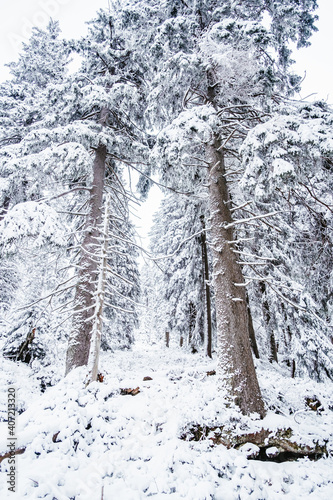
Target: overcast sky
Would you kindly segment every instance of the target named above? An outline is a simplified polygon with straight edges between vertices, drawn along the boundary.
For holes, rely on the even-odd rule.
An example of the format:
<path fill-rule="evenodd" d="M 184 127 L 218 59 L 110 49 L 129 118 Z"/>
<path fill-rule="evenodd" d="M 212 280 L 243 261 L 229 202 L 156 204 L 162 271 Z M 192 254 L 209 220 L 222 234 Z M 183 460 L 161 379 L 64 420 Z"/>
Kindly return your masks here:
<path fill-rule="evenodd" d="M 87 29 L 85 22 L 92 18 L 98 9 L 103 8 L 107 9 L 110 0 L 0 0 L 0 81 L 6 80 L 9 76 L 8 68 L 4 67 L 4 64 L 17 59 L 21 42 L 28 40 L 32 26 L 45 27 L 50 17 L 59 20 L 63 35 L 67 38 L 75 38 L 85 34 Z M 312 46 L 295 52 L 293 57 L 296 61 L 295 72 L 303 76 L 306 72 L 306 77 L 303 83 L 303 89 L 300 97 L 304 98 L 310 94 L 317 93 L 313 98 L 326 100 L 333 104 L 333 67 L 332 63 L 333 39 L 332 34 L 333 0 L 318 0 L 319 7 L 318 11 L 319 19 L 317 26 L 319 31 L 312 36 Z M 151 215 L 157 205 L 156 200 L 159 196 L 158 191 L 154 189 L 154 194 L 139 213 L 142 218 L 142 225 L 146 229 L 151 224 Z"/>
<path fill-rule="evenodd" d="M 0 14 L 0 79 L 5 80 L 9 74 L 4 64 L 17 58 L 20 44 L 23 40 L 27 41 L 33 24 L 44 28 L 50 16 L 60 20 L 60 24 L 64 37 L 78 37 L 86 32 L 85 21 L 91 19 L 99 8 L 108 8 L 109 0 L 0 0 L 1 7 Z M 332 28 L 333 10 L 333 0 L 318 0 L 319 7 L 318 14 L 320 18 L 317 24 L 319 31 L 313 35 L 311 47 L 297 51 L 294 55 L 297 63 L 295 67 L 296 72 L 302 75 L 306 72 L 306 78 L 303 84 L 302 98 L 316 91 L 317 97 L 333 102 L 333 67 L 331 61 L 333 46 Z"/>

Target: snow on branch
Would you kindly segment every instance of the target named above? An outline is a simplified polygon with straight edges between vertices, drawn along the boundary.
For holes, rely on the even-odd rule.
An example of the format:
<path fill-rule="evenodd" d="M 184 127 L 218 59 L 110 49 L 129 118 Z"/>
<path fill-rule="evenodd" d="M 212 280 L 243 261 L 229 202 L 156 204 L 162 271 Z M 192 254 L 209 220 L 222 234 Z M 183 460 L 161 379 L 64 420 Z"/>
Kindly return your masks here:
<path fill-rule="evenodd" d="M 196 233 L 193 234 L 181 241 L 180 243 L 174 252 L 171 254 L 158 257 L 151 257 L 151 260 L 155 261 L 165 259 L 174 257 L 178 252 L 180 249 L 186 242 L 199 235 L 206 231 L 208 231 L 212 228 L 204 228 L 206 229 L 202 229 Z"/>
<path fill-rule="evenodd" d="M 185 192 L 179 191 L 169 186 L 163 184 L 156 181 L 151 177 L 146 174 L 136 167 L 135 167 L 133 163 L 127 160 L 118 157 L 113 154 L 109 156 L 111 156 L 115 159 L 119 161 L 128 165 L 144 177 L 154 184 L 160 187 L 171 191 L 177 194 L 180 194 L 188 196 L 194 194 L 193 192 Z"/>
<path fill-rule="evenodd" d="M 253 220 L 258 220 L 273 216 L 279 214 L 277 213 L 281 213 L 281 211 L 276 211 L 261 215 L 259 215 L 255 216 L 244 219 L 240 219 L 231 223 L 224 225 L 224 229 L 228 229 L 233 227 L 236 225 L 244 223 L 250 222 Z"/>
<path fill-rule="evenodd" d="M 61 193 L 50 198 L 42 198 L 39 200 L 37 201 L 44 202 L 48 202 L 54 200 L 72 193 L 78 191 L 91 191 L 91 188 L 89 188 L 85 186 L 80 186 L 82 187 L 76 187 L 71 189 L 71 190 Z"/>
<path fill-rule="evenodd" d="M 234 249 L 232 249 L 233 252 L 239 254 L 239 255 L 248 257 L 252 258 L 256 258 L 262 260 L 270 261 L 273 262 L 277 260 L 275 258 L 263 257 L 256 255 L 251 254 Z"/>
<path fill-rule="evenodd" d="M 111 274 L 123 281 L 131 286 L 132 286 L 136 284 L 128 280 L 114 271 L 107 263 L 107 271 Z"/>
<path fill-rule="evenodd" d="M 112 292 L 111 290 L 106 290 L 106 294 L 107 292 L 110 296 L 114 292 L 118 295 L 125 299 L 127 301 L 133 304 L 133 305 L 145 308 L 148 307 L 145 305 L 135 301 L 129 297 L 122 294 L 115 286 L 111 285 L 109 281 L 106 281 L 106 288 L 112 288 Z"/>
<path fill-rule="evenodd" d="M 248 201 L 244 203 L 243 204 L 230 209 L 230 213 L 231 212 L 242 209 L 243 208 L 253 203 L 253 200 L 249 200 L 251 201 Z"/>
<path fill-rule="evenodd" d="M 112 309 L 119 310 L 119 311 L 131 314 L 135 314 L 136 312 L 133 310 L 131 310 L 125 309 L 119 306 L 117 306 L 106 301 L 105 300 L 105 305 L 112 308 Z"/>

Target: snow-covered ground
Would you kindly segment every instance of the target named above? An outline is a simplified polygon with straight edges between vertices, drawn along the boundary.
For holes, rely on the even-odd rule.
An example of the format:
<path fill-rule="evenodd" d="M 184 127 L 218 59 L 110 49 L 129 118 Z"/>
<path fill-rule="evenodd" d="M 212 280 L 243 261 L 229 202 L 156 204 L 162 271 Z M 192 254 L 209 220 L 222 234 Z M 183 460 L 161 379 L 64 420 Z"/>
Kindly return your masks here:
<path fill-rule="evenodd" d="M 62 500 L 141 500 L 149 497 L 196 500 L 234 500 L 299 499 L 328 500 L 333 498 L 333 438 L 333 384 L 317 384 L 307 379 L 291 379 L 280 369 L 275 366 L 260 363 L 258 367 L 259 379 L 266 405 L 270 410 L 263 421 L 239 416 L 234 410 L 225 410 L 221 394 L 217 391 L 216 376 L 207 376 L 207 372 L 215 369 L 216 362 L 202 356 L 156 346 L 136 345 L 132 351 L 103 354 L 101 362 L 105 382 L 92 384 L 84 389 L 84 369 L 76 369 L 64 380 L 58 372 L 60 381 L 41 395 L 39 376 L 26 366 L 1 359 L 0 387 L 1 394 L 0 454 L 6 451 L 7 429 L 7 388 L 9 383 L 14 383 L 18 389 L 17 447 L 26 447 L 25 453 L 16 457 L 18 485 L 16 494 L 7 490 L 8 459 L 1 463 L 0 485 L 1 499 L 35 499 L 40 498 Z M 249 460 L 244 450 L 228 449 L 222 445 L 215 445 L 209 436 L 198 441 L 180 439 L 195 424 L 209 427 L 220 425 L 236 428 L 238 433 L 255 432 L 263 427 L 273 429 L 291 427 L 294 439 L 303 444 L 328 440 L 329 457 L 315 461 L 304 458 L 290 462 L 276 463 L 269 461 Z M 323 407 L 319 411 L 313 411 L 305 403 L 305 397 L 318 399 Z M 121 395 L 120 389 L 141 387 L 136 396 Z M 148 375 L 152 380 L 142 381 Z"/>

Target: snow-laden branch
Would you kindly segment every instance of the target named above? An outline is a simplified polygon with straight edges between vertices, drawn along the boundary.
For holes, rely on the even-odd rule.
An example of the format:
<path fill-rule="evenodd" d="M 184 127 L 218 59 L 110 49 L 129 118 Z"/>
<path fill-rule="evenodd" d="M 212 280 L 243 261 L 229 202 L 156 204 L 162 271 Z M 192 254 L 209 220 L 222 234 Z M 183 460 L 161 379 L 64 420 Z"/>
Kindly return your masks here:
<path fill-rule="evenodd" d="M 106 288 L 112 288 L 112 292 L 111 290 L 107 290 L 106 293 L 110 294 L 111 296 L 114 291 L 118 295 L 125 299 L 127 301 L 133 304 L 133 305 L 141 307 L 146 308 L 146 305 L 139 303 L 135 301 L 129 297 L 124 295 L 114 286 L 109 283 L 111 282 L 106 282 Z"/>
<path fill-rule="evenodd" d="M 259 272 L 251 266 L 251 268 L 257 275 L 261 277 L 263 281 L 265 281 L 270 288 L 284 301 L 289 304 L 298 309 L 304 312 L 307 312 L 307 309 L 304 308 L 295 303 L 291 300 L 286 297 L 281 293 L 274 288 L 270 282 L 265 279 L 265 277 L 261 276 Z"/>
<path fill-rule="evenodd" d="M 255 266 L 260 265 L 267 265 L 267 262 L 251 262 L 237 261 L 237 264 L 242 265 L 247 265 L 252 266 L 257 265 Z"/>
<path fill-rule="evenodd" d="M 251 200 L 246 202 L 241 205 L 234 207 L 230 209 L 230 212 L 235 212 L 233 211 L 239 210 L 253 203 L 253 200 Z"/>
<path fill-rule="evenodd" d="M 263 257 L 256 255 L 251 254 L 241 251 L 234 249 L 232 249 L 233 252 L 242 256 L 253 258 L 256 258 L 260 260 L 271 261 L 273 262 L 277 260 L 275 258 Z"/>
<path fill-rule="evenodd" d="M 227 241 L 226 243 L 229 244 L 235 244 L 246 241 L 251 241 L 255 239 L 254 237 L 249 237 L 251 238 L 240 238 L 236 240 Z"/>
<path fill-rule="evenodd" d="M 228 229 L 233 227 L 236 225 L 253 221 L 254 220 L 258 220 L 273 216 L 279 214 L 277 213 L 281 213 L 281 211 L 275 211 L 266 214 L 260 215 L 255 216 L 244 219 L 240 219 L 228 224 L 224 225 L 224 229 Z"/>
<path fill-rule="evenodd" d="M 72 193 L 78 191 L 91 191 L 91 188 L 85 187 L 87 186 L 84 186 L 80 187 L 76 187 L 71 189 L 71 190 L 61 193 L 50 198 L 44 197 L 46 198 L 42 198 L 39 200 L 37 201 L 44 202 L 48 202 L 54 200 Z"/>
<path fill-rule="evenodd" d="M 131 286 L 135 285 L 134 283 L 128 280 L 114 271 L 107 263 L 107 267 L 106 268 L 108 272 L 118 278 Z"/>
<path fill-rule="evenodd" d="M 117 160 L 130 166 L 141 175 L 147 179 L 154 184 L 160 187 L 171 191 L 177 194 L 180 194 L 188 196 L 194 194 L 193 192 L 185 192 L 179 191 L 171 187 L 158 182 L 146 174 L 136 167 L 132 163 L 127 160 L 120 158 L 113 154 L 110 156 Z"/>
<path fill-rule="evenodd" d="M 112 308 L 113 309 L 119 310 L 119 311 L 131 314 L 135 314 L 135 312 L 136 311 L 132 310 L 125 309 L 119 306 L 117 306 L 106 301 L 105 300 L 105 305 Z"/>
<path fill-rule="evenodd" d="M 223 150 L 228 142 L 229 142 L 235 133 L 236 131 L 236 129 L 233 129 L 229 135 L 225 140 L 221 146 L 216 150 L 218 151 Z"/>
<path fill-rule="evenodd" d="M 310 189 L 307 185 L 301 182 L 298 183 L 303 186 L 309 193 L 312 198 L 316 200 L 316 201 L 324 206 L 332 213 L 333 213 L 332 207 L 333 205 L 329 205 L 320 200 Z"/>
<path fill-rule="evenodd" d="M 57 295 L 61 294 L 61 293 L 73 288 L 77 285 L 75 284 L 72 285 L 59 290 L 53 291 L 49 294 L 45 296 L 40 298 L 37 300 L 22 307 L 17 309 L 18 311 L 23 310 L 24 310 L 37 304 L 38 303 L 43 301 L 49 298 L 52 298 Z M 77 276 L 74 276 L 70 279 L 72 279 Z"/>
<path fill-rule="evenodd" d="M 168 255 L 157 257 L 151 257 L 151 260 L 155 261 L 165 259 L 174 257 L 178 252 L 183 245 L 188 241 L 197 236 L 203 233 L 203 232 L 211 230 L 211 228 L 204 228 L 206 229 L 202 229 L 196 233 L 193 234 L 188 237 L 180 242 L 180 243 L 176 249 L 173 253 Z"/>

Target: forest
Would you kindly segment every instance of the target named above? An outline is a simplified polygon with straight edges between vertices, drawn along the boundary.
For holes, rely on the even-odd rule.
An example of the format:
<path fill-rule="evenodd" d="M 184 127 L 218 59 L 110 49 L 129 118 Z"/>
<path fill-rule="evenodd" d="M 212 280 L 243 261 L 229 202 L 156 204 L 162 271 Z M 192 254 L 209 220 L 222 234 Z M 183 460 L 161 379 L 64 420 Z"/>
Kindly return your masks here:
<path fill-rule="evenodd" d="M 0 84 L 0 369 L 1 389 L 0 422 L 0 498 L 123 500 L 172 497 L 199 500 L 259 500 L 301 497 L 326 500 L 332 498 L 333 416 L 333 109 L 327 102 L 296 99 L 303 79 L 293 72 L 293 50 L 309 45 L 316 26 L 317 0 L 115 0 L 88 22 L 88 35 L 78 40 L 62 38 L 60 22 L 51 19 L 46 29 L 34 28 L 29 43 L 24 43 L 18 59 L 10 64 L 11 78 Z M 162 198 L 149 235 L 149 248 L 143 247 L 136 208 L 148 199 L 153 185 L 159 189 Z"/>

